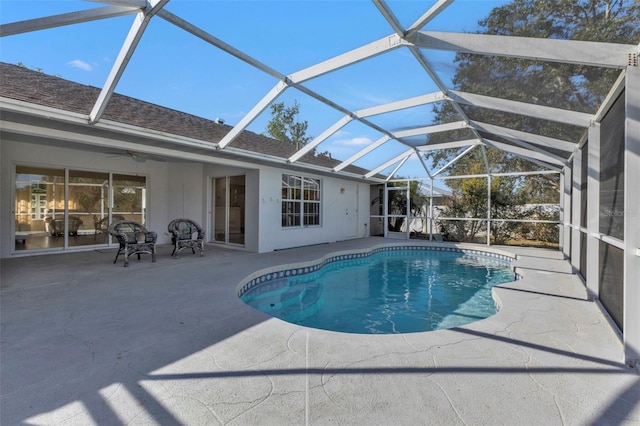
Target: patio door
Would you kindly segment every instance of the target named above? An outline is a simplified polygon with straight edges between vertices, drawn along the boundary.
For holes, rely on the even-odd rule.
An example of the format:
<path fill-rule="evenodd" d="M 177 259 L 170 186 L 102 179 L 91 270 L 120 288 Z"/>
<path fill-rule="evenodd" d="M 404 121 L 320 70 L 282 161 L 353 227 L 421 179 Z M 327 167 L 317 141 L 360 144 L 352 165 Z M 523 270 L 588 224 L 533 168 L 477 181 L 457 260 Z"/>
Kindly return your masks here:
<path fill-rule="evenodd" d="M 214 241 L 226 244 L 231 244 L 244 245 L 245 239 L 245 175 L 239 176 L 226 176 L 213 179 L 213 192 L 212 196 L 213 204 L 213 221 L 212 219 L 213 230 L 212 234 Z"/>
<path fill-rule="evenodd" d="M 358 224 L 358 212 L 359 192 L 357 184 L 345 184 L 344 193 L 347 197 L 347 202 L 345 210 L 345 219 L 343 223 L 343 233 L 345 238 L 353 238 L 357 236 Z"/>

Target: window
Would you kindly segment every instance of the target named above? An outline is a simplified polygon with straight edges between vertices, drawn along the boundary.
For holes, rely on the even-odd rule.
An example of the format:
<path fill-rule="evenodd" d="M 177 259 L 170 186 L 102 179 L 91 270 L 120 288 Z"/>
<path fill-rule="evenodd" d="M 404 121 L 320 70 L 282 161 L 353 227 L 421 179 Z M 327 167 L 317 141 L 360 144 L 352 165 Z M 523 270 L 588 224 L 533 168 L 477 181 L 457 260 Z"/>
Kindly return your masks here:
<path fill-rule="evenodd" d="M 320 180 L 301 176 L 282 174 L 282 227 L 320 226 Z"/>

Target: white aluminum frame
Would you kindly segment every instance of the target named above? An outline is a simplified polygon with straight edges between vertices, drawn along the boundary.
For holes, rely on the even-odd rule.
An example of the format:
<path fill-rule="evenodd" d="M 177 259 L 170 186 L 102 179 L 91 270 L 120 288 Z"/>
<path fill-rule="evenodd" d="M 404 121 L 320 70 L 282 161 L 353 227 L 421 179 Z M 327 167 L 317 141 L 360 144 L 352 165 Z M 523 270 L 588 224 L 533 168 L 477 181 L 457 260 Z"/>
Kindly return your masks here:
<path fill-rule="evenodd" d="M 640 180 L 640 67 L 636 66 L 627 68 L 626 78 L 625 103 L 626 116 L 625 121 L 625 186 L 624 195 L 625 199 L 624 208 L 625 213 L 624 226 L 624 317 L 623 322 L 624 330 L 623 339 L 625 354 L 625 362 L 629 365 L 635 366 L 640 372 L 640 310 L 638 306 L 640 299 L 640 193 L 636 185 Z"/>
<path fill-rule="evenodd" d="M 207 162 L 207 156 L 183 151 L 189 148 L 214 152 L 221 149 L 241 159 L 265 161 L 277 165 L 295 163 L 344 127 L 356 121 L 379 133 L 378 139 L 333 168 L 304 164 L 299 166 L 309 170 L 337 173 L 347 178 L 367 179 L 375 183 L 390 181 L 412 155 L 417 155 L 433 188 L 433 179 L 456 179 L 466 177 L 485 177 L 490 185 L 491 177 L 505 174 L 491 174 L 486 159 L 486 147 L 491 146 L 525 158 L 545 168 L 540 173 L 562 173 L 562 249 L 576 271 L 580 266 L 580 232 L 587 232 L 587 262 L 586 285 L 589 296 L 598 299 L 599 240 L 624 249 L 624 340 L 625 361 L 631 365 L 640 364 L 640 285 L 640 232 L 638 228 L 640 213 L 640 193 L 634 185 L 625 185 L 625 230 L 624 242 L 599 233 L 600 120 L 625 87 L 625 182 L 632 183 L 640 181 L 640 69 L 638 65 L 640 45 L 448 32 L 422 31 L 423 27 L 449 6 L 454 0 L 439 0 L 406 29 L 384 0 L 372 0 L 375 6 L 393 31 L 389 35 L 321 62 L 286 75 L 166 10 L 168 0 L 96 0 L 107 6 L 0 25 L 0 38 L 69 25 L 135 14 L 132 24 L 109 74 L 91 111 L 85 115 L 30 104 L 9 99 L 0 99 L 0 107 L 4 110 L 77 125 L 83 124 L 170 143 L 177 149 L 152 146 L 80 135 L 67 131 L 2 121 L 3 130 L 29 136 L 40 136 L 108 148 L 115 147 L 162 156 Z M 177 135 L 160 135 L 149 130 L 104 120 L 103 113 L 148 25 L 156 16 L 274 78 L 276 84 L 217 144 Z M 442 82 L 424 54 L 424 49 L 519 58 L 544 62 L 556 62 L 617 69 L 622 71 L 600 108 L 593 114 L 451 90 Z M 407 49 L 425 73 L 435 84 L 439 91 L 354 111 L 346 108 L 304 86 L 304 82 L 397 49 Z M 229 145 L 290 86 L 342 114 L 342 118 L 324 131 L 308 145 L 286 159 L 249 152 Z M 463 104 L 578 126 L 588 131 L 589 149 L 588 200 L 586 229 L 580 229 L 580 182 L 582 159 L 576 154 L 586 139 L 576 142 L 561 140 L 470 120 L 461 108 Z M 395 131 L 372 123 L 367 117 L 431 103 L 450 102 L 461 119 L 457 122 L 429 126 L 419 125 L 409 130 Z M 381 165 L 357 175 L 344 169 L 391 140 L 404 144 L 410 149 L 392 158 L 380 159 Z M 476 146 L 481 144 L 487 174 L 462 176 L 436 176 Z M 469 128 L 474 137 L 463 141 L 454 140 L 432 145 L 426 142 L 416 147 L 402 138 Z M 422 155 L 433 150 L 465 147 L 465 152 L 434 174 L 429 169 Z M 377 176 L 389 167 L 394 169 L 388 176 Z M 487 220 L 489 235 L 491 219 L 490 205 Z M 431 199 L 430 212 L 433 221 L 433 204 Z M 480 132 L 490 134 L 486 139 Z"/>

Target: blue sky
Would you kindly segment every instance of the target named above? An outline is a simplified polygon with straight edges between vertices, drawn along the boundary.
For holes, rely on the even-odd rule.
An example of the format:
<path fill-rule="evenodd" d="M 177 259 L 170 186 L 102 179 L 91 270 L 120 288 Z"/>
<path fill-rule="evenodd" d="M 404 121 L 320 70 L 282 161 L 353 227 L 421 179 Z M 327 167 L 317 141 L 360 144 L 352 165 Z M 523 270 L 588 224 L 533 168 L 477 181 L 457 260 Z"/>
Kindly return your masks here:
<path fill-rule="evenodd" d="M 166 9 L 284 74 L 289 74 L 391 34 L 392 30 L 372 2 L 367 0 L 283 1 L 215 1 L 171 0 Z M 273 78 L 157 17 L 152 20 L 116 89 L 121 94 L 210 119 L 221 118 L 233 126 L 277 83 Z M 18 63 L 83 84 L 102 87 L 133 20 L 132 15 L 1 38 L 0 43 L 0 61 Z M 407 49 L 396 50 L 309 81 L 306 86 L 346 108 L 355 110 L 436 91 L 437 87 L 419 67 Z M 506 1 L 474 0 L 458 0 L 427 25 L 426 30 L 476 32 L 478 20 Z M 0 23 L 6 23 L 103 6 L 99 3 L 70 0 L 57 1 L 3 0 L 0 4 Z M 340 118 L 342 114 L 294 89 L 288 89 L 278 100 L 290 105 L 297 100 L 301 108 L 299 119 L 309 121 L 308 135 L 316 136 Z M 360 123 L 351 123 L 317 148 L 321 151 L 330 151 L 335 158 L 345 159 L 382 135 Z M 417 124 L 431 124 L 431 107 L 421 107 L 386 116 L 371 117 L 371 121 L 397 129 Z M 406 28 L 431 7 L 434 1 L 390 1 L 386 3 Z M 424 52 L 427 59 L 447 86 L 454 70 L 452 63 L 453 54 L 441 52 Z M 390 156 L 407 150 L 405 146 L 392 141 L 355 164 L 370 168 L 377 166 Z M 267 110 L 247 128 L 263 134 L 270 116 Z M 420 165 L 415 160 L 403 168 L 404 175 L 415 176 L 425 174 L 411 169 Z"/>

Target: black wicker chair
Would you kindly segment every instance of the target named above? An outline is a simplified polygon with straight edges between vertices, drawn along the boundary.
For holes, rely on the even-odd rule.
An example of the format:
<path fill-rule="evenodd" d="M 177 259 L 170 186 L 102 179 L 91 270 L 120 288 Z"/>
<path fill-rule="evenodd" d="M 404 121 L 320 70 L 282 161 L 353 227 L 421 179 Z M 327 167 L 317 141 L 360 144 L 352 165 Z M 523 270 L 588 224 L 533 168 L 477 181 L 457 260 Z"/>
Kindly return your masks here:
<path fill-rule="evenodd" d="M 129 264 L 129 256 L 137 253 L 139 261 L 141 254 L 151 254 L 152 258 L 152 262 L 156 262 L 156 250 L 157 232 L 149 231 L 144 227 L 136 222 L 126 220 L 114 222 L 109 225 L 109 233 L 117 239 L 119 243 L 119 250 L 113 263 L 115 264 L 120 254 L 124 254 L 124 265 L 126 268 Z"/>
<path fill-rule="evenodd" d="M 195 249 L 198 248 L 201 256 L 203 256 L 205 234 L 200 225 L 191 219 L 180 218 L 171 221 L 168 226 L 168 230 L 172 237 L 172 243 L 174 247 L 172 255 L 178 257 L 180 251 L 186 248 L 191 248 L 193 254 L 195 254 Z"/>

